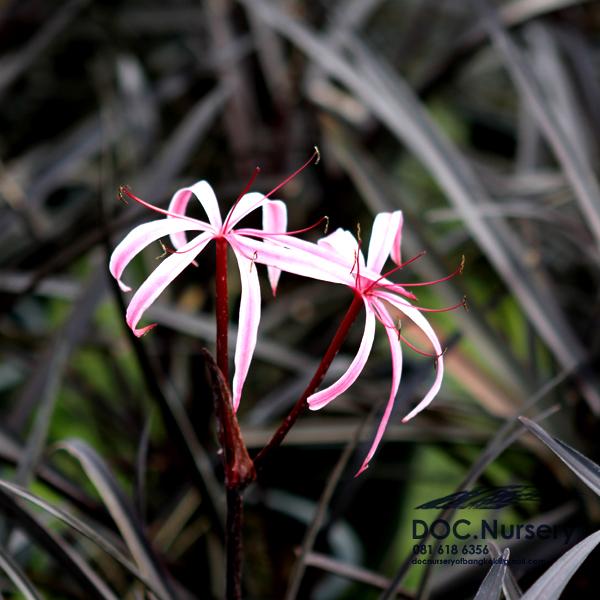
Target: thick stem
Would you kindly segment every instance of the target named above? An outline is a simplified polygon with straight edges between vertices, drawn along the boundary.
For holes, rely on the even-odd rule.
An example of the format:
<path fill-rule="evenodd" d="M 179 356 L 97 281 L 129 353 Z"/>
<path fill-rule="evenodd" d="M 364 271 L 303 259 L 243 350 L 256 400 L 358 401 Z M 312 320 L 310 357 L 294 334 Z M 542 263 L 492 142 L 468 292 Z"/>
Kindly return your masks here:
<path fill-rule="evenodd" d="M 231 393 L 229 386 L 211 354 L 204 350 L 202 352 L 210 381 L 218 426 L 218 436 L 222 451 L 227 499 L 226 546 L 226 600 L 239 600 L 241 596 L 242 542 L 243 489 L 255 479 L 255 469 L 242 438 L 236 416 L 232 406 Z"/>
<path fill-rule="evenodd" d="M 227 515 L 226 538 L 226 559 L 227 563 L 226 567 L 226 600 L 241 600 L 242 596 L 241 583 L 242 551 L 243 502 L 241 489 L 235 488 L 233 489 L 227 489 Z"/>
<path fill-rule="evenodd" d="M 227 270 L 227 242 L 224 237 L 216 237 L 216 321 L 217 329 L 216 338 L 217 364 L 226 381 L 228 381 L 228 326 L 229 322 L 228 299 Z"/>
<path fill-rule="evenodd" d="M 258 470 L 272 450 L 279 446 L 301 413 L 306 409 L 308 397 L 315 392 L 321 383 L 335 357 L 339 351 L 352 325 L 362 308 L 363 304 L 362 296 L 356 292 L 354 298 L 313 376 L 304 391 L 265 447 L 254 458 L 254 467 Z"/>

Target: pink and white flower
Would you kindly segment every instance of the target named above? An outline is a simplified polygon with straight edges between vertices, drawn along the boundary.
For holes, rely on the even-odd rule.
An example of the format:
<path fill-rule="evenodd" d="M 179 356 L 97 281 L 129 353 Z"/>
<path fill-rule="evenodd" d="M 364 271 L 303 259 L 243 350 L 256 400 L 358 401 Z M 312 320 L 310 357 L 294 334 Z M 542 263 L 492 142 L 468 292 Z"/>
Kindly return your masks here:
<path fill-rule="evenodd" d="M 239 198 L 223 221 L 213 189 L 206 181 L 200 181 L 192 186 L 178 190 L 174 195 L 167 210 L 152 205 L 136 197 L 123 187 L 120 192 L 167 217 L 136 226 L 113 251 L 110 261 L 110 271 L 124 291 L 132 290 L 122 280 L 122 274 L 133 258 L 149 245 L 168 235 L 175 249 L 150 275 L 141 285 L 132 297 L 126 313 L 126 322 L 138 338 L 157 324 L 138 327 L 138 323 L 146 310 L 178 275 L 195 260 L 211 240 L 224 239 L 232 249 L 238 265 L 241 281 L 241 293 L 238 324 L 238 334 L 235 352 L 235 371 L 232 389 L 234 409 L 239 405 L 242 389 L 256 345 L 261 309 L 261 297 L 258 276 L 254 264 L 256 249 L 262 245 L 248 247 L 244 242 L 246 237 L 251 236 L 260 238 L 267 232 L 285 233 L 287 222 L 287 211 L 284 203 L 278 200 L 269 200 L 265 195 L 258 193 L 246 193 Z M 263 208 L 263 229 L 235 229 L 236 225 L 245 217 L 258 208 Z M 207 221 L 196 219 L 185 214 L 189 202 L 192 196 L 196 197 L 206 213 Z M 270 263 L 268 269 L 272 289 L 275 294 L 280 272 L 276 265 Z M 275 256 L 284 251 L 273 245 L 270 253 Z M 187 239 L 186 232 L 198 233 L 191 240 Z"/>
<path fill-rule="evenodd" d="M 348 389 L 356 380 L 363 370 L 373 345 L 377 320 L 383 325 L 388 338 L 392 361 L 392 380 L 389 398 L 372 444 L 359 472 L 364 472 L 376 451 L 389 421 L 400 382 L 402 370 L 401 334 L 395 322 L 394 314 L 399 312 L 409 318 L 428 338 L 433 348 L 436 370 L 434 382 L 424 397 L 401 421 L 407 422 L 429 405 L 440 389 L 444 371 L 443 352 L 437 336 L 429 323 L 422 313 L 425 309 L 412 305 L 408 299 L 415 299 L 414 295 L 402 286 L 389 280 L 388 276 L 409 263 L 401 263 L 400 246 L 403 220 L 401 211 L 378 214 L 374 220 L 366 261 L 356 238 L 348 231 L 339 229 L 320 240 L 316 245 L 294 238 L 274 237 L 291 250 L 312 257 L 312 277 L 347 285 L 362 299 L 365 310 L 365 322 L 362 340 L 356 355 L 346 372 L 336 381 L 326 388 L 310 395 L 307 400 L 310 408 L 315 411 L 325 406 Z M 293 264 L 288 264 L 288 255 L 282 255 L 279 265 L 283 270 L 295 272 Z M 388 273 L 380 274 L 389 256 L 397 266 Z M 257 260 L 261 261 L 261 253 L 257 252 Z"/>

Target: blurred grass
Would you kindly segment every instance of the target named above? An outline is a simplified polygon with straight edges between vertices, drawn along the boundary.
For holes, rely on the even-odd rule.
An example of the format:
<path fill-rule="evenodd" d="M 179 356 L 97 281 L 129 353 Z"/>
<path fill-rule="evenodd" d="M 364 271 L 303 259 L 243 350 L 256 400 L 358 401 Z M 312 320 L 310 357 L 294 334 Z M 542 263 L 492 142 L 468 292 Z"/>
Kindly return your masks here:
<path fill-rule="evenodd" d="M 262 0 L 152 3 L 24 0 L 0 5 L 0 224 L 4 233 L 0 258 L 0 479 L 29 482 L 36 493 L 78 516 L 125 551 L 125 540 L 109 516 L 110 510 L 71 461 L 47 453 L 52 443 L 78 437 L 106 461 L 143 525 L 145 560 L 161 565 L 153 576 L 178 598 L 220 598 L 222 581 L 221 469 L 199 347 L 213 345 L 213 265 L 208 258 L 179 278 L 151 315 L 160 326 L 138 343 L 126 334 L 118 291 L 100 283 L 108 252 L 132 225 L 155 218 L 145 210 L 116 200 L 118 185 L 125 184 L 149 201 L 164 205 L 176 188 L 207 178 L 225 208 L 233 202 L 257 164 L 263 169 L 255 188 L 265 193 L 301 164 L 318 144 L 323 159 L 280 192 L 290 211 L 290 228 L 301 228 L 328 214 L 331 228 L 360 226 L 366 240 L 374 212 L 401 208 L 405 213 L 404 256 L 428 251 L 401 276 L 411 281 L 441 278 L 467 257 L 463 276 L 417 292 L 422 306 L 444 307 L 467 295 L 471 310 L 427 315 L 447 345 L 448 378 L 431 409 L 406 426 L 399 425 L 404 408 L 421 397 L 434 374 L 430 363 L 406 348 L 403 382 L 386 442 L 366 475 L 352 479 L 377 419 L 372 419 L 342 474 L 330 475 L 352 430 L 386 399 L 390 376 L 389 349 L 379 336 L 367 368 L 355 386 L 326 410 L 306 415 L 247 497 L 247 598 L 284 598 L 300 545 L 328 480 L 336 484 L 314 551 L 397 581 L 409 598 L 472 598 L 486 573 L 476 569 L 461 576 L 448 567 L 402 569 L 414 543 L 409 534 L 416 504 L 454 492 L 480 458 L 488 440 L 554 376 L 560 380 L 525 412 L 535 419 L 554 406 L 559 413 L 543 422 L 544 428 L 598 462 L 598 434 L 599 259 L 595 227 L 600 93 L 598 82 L 600 7 L 591 2 L 497 2 L 488 22 L 497 45 L 491 43 L 482 20 L 468 3 L 359 0 L 273 3 Z M 252 449 L 264 444 L 305 383 L 350 299 L 342 293 L 285 274 L 276 300 L 264 289 L 261 337 L 239 414 Z M 48 598 L 110 598 L 87 569 L 95 569 L 117 598 L 135 597 L 133 575 L 38 510 L 38 526 L 2 495 L 0 546 L 12 556 L 41 595 Z M 557 523 L 577 526 L 577 542 L 598 528 L 598 503 L 554 455 L 510 431 L 494 447 L 479 484 L 532 483 L 542 501 L 501 513 L 503 523 L 557 514 Z M 327 566 L 305 568 L 297 598 L 376 598 L 382 590 L 329 575 Z M 576 574 L 563 597 L 596 598 L 592 557 Z M 156 244 L 129 268 L 126 280 L 138 284 L 153 268 L 162 249 Z M 334 367 L 338 374 L 356 350 L 357 327 Z M 534 567 L 513 572 L 525 590 L 544 569 Z M 340 531 L 354 534 L 348 552 L 334 542 Z M 543 554 L 555 560 L 564 549 L 549 540 Z M 17 598 L 8 579 L 0 574 L 0 594 Z M 142 433 L 152 413 L 147 450 Z M 526 557 L 541 550 L 526 546 L 518 550 Z M 59 541 L 45 537 L 45 529 L 58 531 Z"/>

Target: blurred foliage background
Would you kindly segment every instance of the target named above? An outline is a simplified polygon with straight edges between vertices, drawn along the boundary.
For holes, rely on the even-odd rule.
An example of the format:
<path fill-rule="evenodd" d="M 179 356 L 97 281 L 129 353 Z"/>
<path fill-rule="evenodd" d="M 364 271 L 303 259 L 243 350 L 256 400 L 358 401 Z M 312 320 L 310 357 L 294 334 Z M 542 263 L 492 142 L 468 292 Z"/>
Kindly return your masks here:
<path fill-rule="evenodd" d="M 266 193 L 304 162 L 317 144 L 322 158 L 280 191 L 288 206 L 290 229 L 302 228 L 328 214 L 331 228 L 344 227 L 368 237 L 373 215 L 381 210 L 404 210 L 403 256 L 427 253 L 401 274 L 406 281 L 435 280 L 453 271 L 465 255 L 464 275 L 419 292 L 419 304 L 438 308 L 468 298 L 469 309 L 430 315 L 430 321 L 447 347 L 445 384 L 431 408 L 404 426 L 399 420 L 432 382 L 433 363 L 405 347 L 405 369 L 393 419 L 370 470 L 354 479 L 388 395 L 391 370 L 388 345 L 380 331 L 366 370 L 350 391 L 322 411 L 303 415 L 280 450 L 246 494 L 244 587 L 248 598 L 472 598 L 489 567 L 412 565 L 412 519 L 437 517 L 414 507 L 436 498 L 479 486 L 533 485 L 539 497 L 496 511 L 469 511 L 460 517 L 574 527 L 573 540 L 498 540 L 514 558 L 539 562 L 509 566 L 507 597 L 516 598 L 570 547 L 599 527 L 598 499 L 549 449 L 524 431 L 516 416 L 524 414 L 589 458 L 598 461 L 600 310 L 600 191 L 597 174 L 600 132 L 600 7 L 597 2 L 550 0 L 485 3 L 430 0 L 246 1 L 6 0 L 0 4 L 0 304 L 0 478 L 0 596 L 7 598 L 143 598 L 150 588 L 161 598 L 220 598 L 223 584 L 223 492 L 210 395 L 198 350 L 213 346 L 213 258 L 207 251 L 147 313 L 159 326 L 141 340 L 133 339 L 123 320 L 126 300 L 107 275 L 107 255 L 130 227 L 156 217 L 144 208 L 117 200 L 118 185 L 128 184 L 137 196 L 164 206 L 176 189 L 207 178 L 225 209 L 231 205 L 258 165 L 263 169 L 253 188 Z M 276 300 L 264 289 L 260 339 L 238 418 L 251 453 L 259 451 L 303 389 L 352 297 L 349 291 L 284 275 Z M 597 551 L 580 567 L 563 597 L 597 598 Z M 140 284 L 163 252 L 158 244 L 129 269 L 129 281 Z M 361 327 L 356 327 L 330 372 L 339 374 L 357 349 Z M 407 323 L 402 335 L 423 345 Z M 231 277 L 233 316 L 239 290 Z"/>

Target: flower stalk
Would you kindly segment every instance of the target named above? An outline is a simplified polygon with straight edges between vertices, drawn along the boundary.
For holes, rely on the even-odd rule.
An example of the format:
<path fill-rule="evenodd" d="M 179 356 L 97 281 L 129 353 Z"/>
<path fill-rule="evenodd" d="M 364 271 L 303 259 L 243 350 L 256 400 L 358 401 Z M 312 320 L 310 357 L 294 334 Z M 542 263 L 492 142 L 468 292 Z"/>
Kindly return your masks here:
<path fill-rule="evenodd" d="M 204 349 L 202 352 L 211 386 L 218 428 L 218 435 L 223 457 L 227 503 L 226 540 L 226 600 L 241 600 L 242 537 L 243 515 L 243 489 L 256 478 L 255 468 L 245 446 L 233 407 L 230 388 L 219 367 L 210 353 Z"/>
<path fill-rule="evenodd" d="M 339 351 L 363 305 L 363 301 L 360 294 L 355 293 L 353 300 L 318 366 L 310 382 L 264 448 L 254 457 L 254 464 L 256 471 L 260 469 L 271 452 L 281 444 L 291 428 L 295 423 L 299 416 L 308 406 L 307 399 L 315 392 L 322 382 L 335 357 Z"/>
<path fill-rule="evenodd" d="M 216 342 L 217 364 L 226 382 L 229 378 L 228 357 L 228 336 L 229 312 L 227 270 L 227 240 L 223 237 L 217 237 L 215 241 L 216 243 L 216 293 L 215 297 L 216 307 Z"/>

